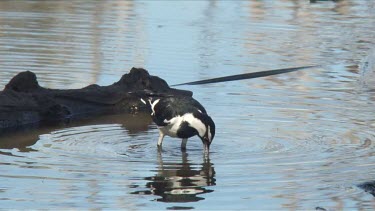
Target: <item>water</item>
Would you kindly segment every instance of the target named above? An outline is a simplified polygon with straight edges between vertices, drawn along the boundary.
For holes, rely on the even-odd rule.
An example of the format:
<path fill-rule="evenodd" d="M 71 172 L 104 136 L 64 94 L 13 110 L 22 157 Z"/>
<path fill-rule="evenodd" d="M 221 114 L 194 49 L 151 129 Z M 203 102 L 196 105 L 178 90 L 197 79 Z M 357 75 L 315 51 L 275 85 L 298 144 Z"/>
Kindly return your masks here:
<path fill-rule="evenodd" d="M 19 71 L 30 70 L 35 72 L 41 85 L 50 88 L 80 88 L 90 84 L 109 85 L 116 81 L 133 66 L 143 67 L 172 84 L 215 77 L 263 70 L 314 64 L 321 64 L 325 66 L 279 76 L 243 81 L 197 86 L 185 86 L 180 88 L 192 90 L 196 99 L 202 103 L 216 122 L 217 130 L 209 158 L 203 156 L 201 142 L 196 138 L 189 139 L 187 153 L 180 152 L 180 140 L 165 138 L 161 154 L 156 149 L 158 130 L 147 115 L 113 115 L 24 130 L 0 136 L 0 204 L 2 209 L 159 209 L 286 209 L 290 210 L 324 208 L 328 210 L 355 209 L 375 209 L 374 197 L 356 186 L 361 183 L 375 180 L 375 149 L 374 85 L 369 78 L 373 70 L 373 56 L 375 41 L 374 3 L 370 1 L 319 1 L 315 2 L 284 0 L 280 1 L 218 1 L 164 2 L 144 1 L 131 2 L 111 1 L 90 2 L 0 1 L 0 88 L 4 86 Z"/>

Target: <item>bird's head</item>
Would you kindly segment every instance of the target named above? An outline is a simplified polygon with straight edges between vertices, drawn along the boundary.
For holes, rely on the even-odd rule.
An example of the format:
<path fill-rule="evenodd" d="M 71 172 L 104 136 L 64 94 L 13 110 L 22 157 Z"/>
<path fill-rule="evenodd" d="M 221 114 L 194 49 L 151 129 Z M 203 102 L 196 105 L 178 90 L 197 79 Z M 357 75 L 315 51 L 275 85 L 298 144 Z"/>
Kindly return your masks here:
<path fill-rule="evenodd" d="M 202 115 L 201 120 L 205 126 L 205 129 L 201 131 L 200 132 L 198 135 L 200 137 L 205 148 L 205 151 L 208 152 L 209 150 L 209 148 L 214 138 L 215 134 L 215 124 L 211 117 L 207 115 Z"/>

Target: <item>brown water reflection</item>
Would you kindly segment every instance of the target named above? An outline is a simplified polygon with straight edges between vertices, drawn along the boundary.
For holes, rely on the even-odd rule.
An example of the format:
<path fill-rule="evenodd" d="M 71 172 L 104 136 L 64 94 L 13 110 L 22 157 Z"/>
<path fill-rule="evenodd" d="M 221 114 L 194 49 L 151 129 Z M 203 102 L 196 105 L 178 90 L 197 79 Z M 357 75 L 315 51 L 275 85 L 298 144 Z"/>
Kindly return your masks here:
<path fill-rule="evenodd" d="M 0 78 L 9 78 L 19 71 L 30 70 L 36 72 L 43 86 L 59 88 L 79 88 L 85 85 L 98 82 L 100 74 L 108 70 L 108 65 L 115 65 L 115 71 L 125 71 L 134 66 L 145 66 L 139 53 L 132 51 L 138 49 L 143 42 L 142 36 L 136 36 L 142 33 L 142 21 L 135 18 L 134 3 L 127 1 L 97 2 L 94 4 L 84 1 L 78 2 L 61 2 L 37 1 L 33 2 L 13 1 L 1 1 L 0 6 L 0 23 L 5 30 L 0 30 L 0 41 L 2 45 L 0 52 L 2 59 L 1 69 Z M 110 64 L 115 60 L 116 64 Z"/>
<path fill-rule="evenodd" d="M 38 141 L 41 134 L 45 134 L 68 127 L 74 127 L 86 125 L 114 124 L 120 124 L 124 129 L 130 137 L 142 132 L 149 130 L 149 127 L 152 122 L 152 120 L 149 115 L 145 113 L 141 113 L 136 115 L 128 114 L 106 115 L 97 117 L 86 117 L 82 119 L 77 120 L 73 119 L 68 120 L 62 123 L 46 124 L 32 126 L 24 129 L 12 130 L 0 135 L 0 149 L 11 149 L 16 148 L 22 151 L 26 151 L 30 150 L 28 147 L 34 144 Z"/>

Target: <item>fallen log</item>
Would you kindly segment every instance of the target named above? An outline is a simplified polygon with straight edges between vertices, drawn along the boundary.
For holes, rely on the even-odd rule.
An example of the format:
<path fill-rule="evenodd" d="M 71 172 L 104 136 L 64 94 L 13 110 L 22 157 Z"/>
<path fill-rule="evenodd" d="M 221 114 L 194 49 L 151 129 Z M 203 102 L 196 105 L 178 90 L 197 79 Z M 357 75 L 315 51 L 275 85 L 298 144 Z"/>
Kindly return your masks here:
<path fill-rule="evenodd" d="M 146 112 L 148 108 L 140 101 L 140 97 L 144 97 L 152 95 L 170 95 L 193 96 L 191 91 L 182 90 L 170 88 L 168 84 L 162 79 L 156 76 L 152 76 L 145 69 L 139 68 L 132 68 L 128 74 L 124 74 L 118 82 L 108 86 L 90 85 L 81 89 L 71 89 L 65 90 L 44 88 L 39 85 L 36 75 L 32 72 L 28 71 L 20 73 L 10 80 L 10 81 L 0 93 L 0 132 L 14 128 L 19 128 L 28 125 L 33 125 L 44 122 L 54 122 L 72 118 L 79 118 L 80 116 L 125 113 Z"/>

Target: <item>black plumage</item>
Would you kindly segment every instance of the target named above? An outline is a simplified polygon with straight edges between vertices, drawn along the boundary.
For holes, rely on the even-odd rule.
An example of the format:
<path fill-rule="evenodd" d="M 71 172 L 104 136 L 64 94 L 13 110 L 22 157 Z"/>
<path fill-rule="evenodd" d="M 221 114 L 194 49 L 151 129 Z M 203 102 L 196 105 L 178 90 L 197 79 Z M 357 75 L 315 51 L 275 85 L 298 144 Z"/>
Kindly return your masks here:
<path fill-rule="evenodd" d="M 205 109 L 199 102 L 194 99 L 190 97 L 166 97 L 162 98 L 151 98 L 151 103 L 157 101 L 155 100 L 159 100 L 159 102 L 155 105 L 154 110 L 154 111 L 157 115 L 152 116 L 153 120 L 157 125 L 161 126 L 165 126 L 165 123 L 162 122 L 166 119 L 171 119 L 179 115 L 183 115 L 187 113 L 202 113 L 206 114 L 206 110 Z"/>

